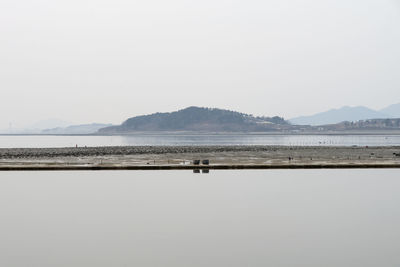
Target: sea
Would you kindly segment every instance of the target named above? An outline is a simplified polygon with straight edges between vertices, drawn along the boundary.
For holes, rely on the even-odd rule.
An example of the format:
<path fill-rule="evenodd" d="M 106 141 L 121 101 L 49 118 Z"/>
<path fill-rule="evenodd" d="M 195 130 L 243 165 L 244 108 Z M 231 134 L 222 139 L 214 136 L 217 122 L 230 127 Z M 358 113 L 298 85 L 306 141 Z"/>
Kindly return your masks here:
<path fill-rule="evenodd" d="M 242 134 L 182 134 L 177 135 L 171 134 L 135 134 L 137 135 L 114 136 L 80 135 L 0 135 L 0 148 L 6 148 L 65 147 L 86 146 L 90 147 L 97 146 L 139 146 L 143 145 L 154 146 L 182 146 L 186 145 L 190 146 L 211 145 L 270 145 L 293 146 L 400 146 L 400 135 L 272 135 L 254 134 L 250 135 Z"/>

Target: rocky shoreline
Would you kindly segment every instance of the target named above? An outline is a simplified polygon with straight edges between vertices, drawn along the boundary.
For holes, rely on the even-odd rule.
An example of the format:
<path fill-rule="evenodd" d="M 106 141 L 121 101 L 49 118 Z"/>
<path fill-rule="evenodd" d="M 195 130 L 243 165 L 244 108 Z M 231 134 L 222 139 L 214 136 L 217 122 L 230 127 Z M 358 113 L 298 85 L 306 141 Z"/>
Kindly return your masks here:
<path fill-rule="evenodd" d="M 214 169 L 229 168 L 301 168 L 360 167 L 400 167 L 400 146 L 384 147 L 337 147 L 315 146 L 117 146 L 115 147 L 45 148 L 30 148 L 0 149 L 0 170 L 39 169 L 157 169 L 204 168 Z M 194 165 L 194 160 L 205 159 L 209 160 L 209 165 Z"/>

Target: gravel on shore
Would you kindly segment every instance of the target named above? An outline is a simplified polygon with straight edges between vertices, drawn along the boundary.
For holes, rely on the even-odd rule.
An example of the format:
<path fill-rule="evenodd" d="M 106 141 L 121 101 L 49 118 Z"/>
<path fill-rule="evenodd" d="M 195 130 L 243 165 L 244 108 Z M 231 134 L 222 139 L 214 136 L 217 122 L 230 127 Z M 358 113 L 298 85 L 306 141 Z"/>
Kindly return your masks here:
<path fill-rule="evenodd" d="M 0 148 L 0 158 L 17 158 L 60 157 L 95 156 L 120 155 L 161 154 L 199 153 L 245 152 L 253 153 L 262 152 L 268 152 L 275 153 L 284 152 L 297 154 L 302 153 L 312 154 L 319 153 L 325 154 L 327 153 L 339 156 L 342 152 L 353 154 L 364 154 L 379 153 L 393 156 L 393 153 L 400 153 L 400 146 L 361 147 L 357 146 L 350 147 L 342 146 L 269 146 L 236 145 L 238 146 L 113 146 L 87 147 L 45 148 Z"/>
<path fill-rule="evenodd" d="M 364 147 L 343 147 L 321 146 L 247 146 L 132 146 L 60 148 L 0 148 L 0 168 L 5 168 L 19 166 L 27 167 L 44 166 L 61 167 L 66 166 L 109 167 L 118 166 L 122 167 L 137 166 L 182 166 L 191 165 L 195 159 L 208 159 L 211 166 L 282 166 L 287 164 L 300 166 L 353 165 L 374 165 L 400 166 L 400 146 Z"/>

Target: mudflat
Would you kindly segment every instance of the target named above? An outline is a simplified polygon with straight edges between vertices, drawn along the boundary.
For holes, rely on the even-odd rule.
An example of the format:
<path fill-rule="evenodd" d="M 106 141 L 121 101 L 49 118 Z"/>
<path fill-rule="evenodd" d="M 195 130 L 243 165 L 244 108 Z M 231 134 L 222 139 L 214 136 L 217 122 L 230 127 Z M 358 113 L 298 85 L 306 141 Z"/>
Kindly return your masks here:
<path fill-rule="evenodd" d="M 0 170 L 42 169 L 152 169 L 207 168 L 301 168 L 368 167 L 400 167 L 400 146 L 363 147 L 301 146 L 115 146 L 109 147 L 27 148 L 0 149 Z M 202 164 L 202 160 L 209 160 L 209 165 Z M 197 160 L 201 161 L 199 165 L 193 163 Z"/>

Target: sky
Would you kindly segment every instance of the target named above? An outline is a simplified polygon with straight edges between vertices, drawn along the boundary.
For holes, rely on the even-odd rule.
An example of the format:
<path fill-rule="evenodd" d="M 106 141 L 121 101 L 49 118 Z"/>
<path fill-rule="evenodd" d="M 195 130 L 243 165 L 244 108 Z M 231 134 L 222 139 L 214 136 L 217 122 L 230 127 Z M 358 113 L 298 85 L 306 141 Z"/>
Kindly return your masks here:
<path fill-rule="evenodd" d="M 129 117 L 157 112 L 168 112 L 191 106 L 214 107 L 234 110 L 255 115 L 292 117 L 311 114 L 346 105 L 353 106 L 362 105 L 377 109 L 400 102 L 400 0 L 275 0 L 204 0 L 200 1 L 166 0 L 133 1 L 129 0 L 1 0 L 0 6 L 0 129 L 9 127 L 10 123 L 15 127 L 25 127 L 37 121 L 52 118 L 59 118 L 76 124 L 98 122 L 119 124 Z"/>

